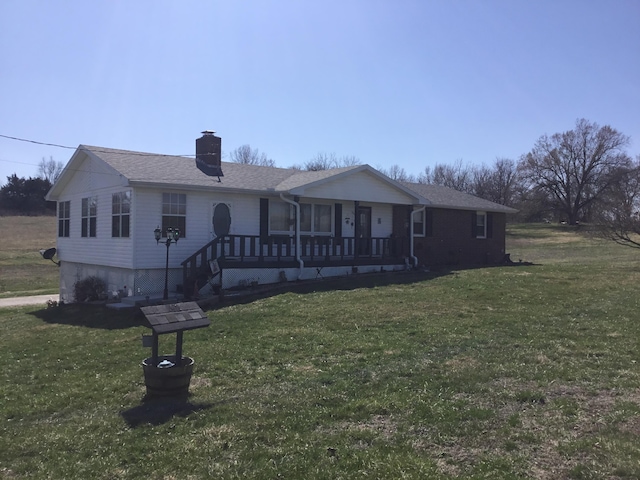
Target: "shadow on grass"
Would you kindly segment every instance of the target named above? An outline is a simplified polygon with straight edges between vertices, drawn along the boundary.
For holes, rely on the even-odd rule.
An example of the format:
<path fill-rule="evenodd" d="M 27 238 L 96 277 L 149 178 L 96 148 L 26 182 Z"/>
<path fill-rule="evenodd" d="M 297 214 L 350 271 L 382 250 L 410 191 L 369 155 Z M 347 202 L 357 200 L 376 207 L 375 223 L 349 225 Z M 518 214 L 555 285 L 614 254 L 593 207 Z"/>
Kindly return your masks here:
<path fill-rule="evenodd" d="M 108 309 L 103 305 L 70 304 L 52 308 L 42 309 L 30 312 L 33 315 L 47 323 L 69 325 L 110 330 L 123 329 L 141 326 L 146 324 L 143 316 L 135 309 L 127 311 L 120 311 Z"/>
<path fill-rule="evenodd" d="M 194 412 L 212 407 L 208 404 L 197 405 L 187 401 L 186 398 L 166 398 L 150 400 L 140 405 L 121 412 L 121 415 L 130 428 L 134 428 L 146 424 L 158 426 L 165 423 L 176 417 L 185 417 Z"/>
<path fill-rule="evenodd" d="M 211 408 L 216 405 L 211 403 L 198 404 L 188 401 L 188 395 L 174 397 L 154 398 L 143 401 L 141 405 L 125 410 L 120 413 L 127 424 L 130 428 L 135 428 L 144 425 L 152 425 L 157 426 L 165 423 L 176 417 L 186 417 L 194 412 Z M 218 402 L 221 404 L 227 402 Z"/>

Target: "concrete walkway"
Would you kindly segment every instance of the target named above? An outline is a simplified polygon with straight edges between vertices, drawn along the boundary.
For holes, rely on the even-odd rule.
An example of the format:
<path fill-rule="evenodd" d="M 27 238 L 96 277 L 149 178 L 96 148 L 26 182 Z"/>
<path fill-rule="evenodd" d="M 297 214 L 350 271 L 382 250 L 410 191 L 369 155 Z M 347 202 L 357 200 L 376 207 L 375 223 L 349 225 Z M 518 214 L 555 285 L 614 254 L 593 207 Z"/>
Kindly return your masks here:
<path fill-rule="evenodd" d="M 57 301 L 59 300 L 59 294 L 52 294 L 48 295 L 28 296 L 23 297 L 5 298 L 0 298 L 0 308 L 7 307 L 21 306 L 34 305 L 46 305 L 48 300 Z"/>

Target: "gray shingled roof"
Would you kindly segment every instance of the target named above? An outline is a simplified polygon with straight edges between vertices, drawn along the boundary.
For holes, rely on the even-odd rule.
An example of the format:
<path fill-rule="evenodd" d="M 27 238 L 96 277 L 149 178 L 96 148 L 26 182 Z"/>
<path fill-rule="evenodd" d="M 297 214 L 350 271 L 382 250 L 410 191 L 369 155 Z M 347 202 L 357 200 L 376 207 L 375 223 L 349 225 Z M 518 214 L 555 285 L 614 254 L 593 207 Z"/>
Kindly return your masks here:
<path fill-rule="evenodd" d="M 449 208 L 468 210 L 477 210 L 495 212 L 512 213 L 516 213 L 517 210 L 465 193 L 446 187 L 437 185 L 412 183 L 406 182 L 403 185 L 426 199 L 430 202 L 432 207 Z"/>
<path fill-rule="evenodd" d="M 81 151 L 104 162 L 125 178 L 132 184 L 178 186 L 197 189 L 202 188 L 230 191 L 265 192 L 290 192 L 296 189 L 344 175 L 364 170 L 368 170 L 384 178 L 409 194 L 417 194 L 416 200 L 422 197 L 433 207 L 513 213 L 517 210 L 442 186 L 394 182 L 367 165 L 361 165 L 313 172 L 290 169 L 222 162 L 222 168 L 224 175 L 220 178 L 207 176 L 198 169 L 194 158 L 131 151 L 92 146 L 80 145 L 74 157 Z M 56 190 L 57 184 L 52 187 L 48 195 Z"/>
<path fill-rule="evenodd" d="M 240 164 L 229 162 L 222 162 L 223 177 L 219 178 L 206 176 L 197 168 L 194 158 L 146 153 L 82 145 L 78 148 L 86 151 L 99 158 L 120 173 L 133 184 L 145 184 L 156 185 L 160 184 L 188 186 L 195 188 L 201 187 L 250 191 L 270 191 L 283 192 L 349 171 L 358 167 L 350 167 L 314 172 L 289 169 Z"/>
<path fill-rule="evenodd" d="M 82 145 L 78 148 L 102 160 L 133 184 L 142 185 L 164 185 L 237 191 L 258 192 L 272 191 L 285 193 L 344 175 L 368 170 L 395 184 L 396 188 L 404 190 L 407 195 L 415 196 L 415 201 L 419 202 L 419 197 L 402 185 L 387 178 L 368 165 L 359 165 L 319 171 L 304 171 L 288 168 L 267 167 L 226 162 L 222 162 L 223 175 L 220 179 L 203 174 L 197 167 L 194 158 L 138 152 Z"/>

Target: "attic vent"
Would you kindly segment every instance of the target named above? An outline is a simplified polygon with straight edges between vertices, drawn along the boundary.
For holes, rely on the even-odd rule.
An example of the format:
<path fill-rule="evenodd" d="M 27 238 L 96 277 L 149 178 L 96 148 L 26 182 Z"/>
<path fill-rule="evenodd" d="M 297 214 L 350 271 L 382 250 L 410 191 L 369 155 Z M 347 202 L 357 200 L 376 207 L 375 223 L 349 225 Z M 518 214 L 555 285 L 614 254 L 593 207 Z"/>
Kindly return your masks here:
<path fill-rule="evenodd" d="M 221 167 L 221 138 L 215 136 L 213 131 L 206 130 L 201 133 L 204 135 L 196 140 L 196 166 L 204 173 L 209 176 L 217 176 L 219 181 L 223 174 Z"/>

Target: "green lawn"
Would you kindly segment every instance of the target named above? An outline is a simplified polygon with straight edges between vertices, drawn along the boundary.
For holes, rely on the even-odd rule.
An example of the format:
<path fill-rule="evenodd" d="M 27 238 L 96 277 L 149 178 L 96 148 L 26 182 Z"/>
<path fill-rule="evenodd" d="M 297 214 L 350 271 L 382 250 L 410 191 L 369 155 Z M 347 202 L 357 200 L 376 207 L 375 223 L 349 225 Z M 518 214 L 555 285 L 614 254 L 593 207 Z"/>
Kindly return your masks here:
<path fill-rule="evenodd" d="M 379 276 L 325 283 L 306 291 L 292 292 L 209 311 L 211 327 L 185 333 L 185 353 L 197 360 L 189 400 L 141 402 L 145 393 L 140 362 L 150 352 L 141 346 L 140 335 L 149 331 L 132 314 L 116 314 L 97 307 L 67 306 L 56 310 L 0 309 L 1 392 L 0 478 L 118 479 L 283 478 L 308 479 L 433 478 L 640 479 L 640 398 L 638 292 L 640 252 L 597 240 L 566 226 L 510 226 L 507 243 L 512 260 L 534 263 L 516 266 L 397 275 L 392 283 Z M 165 338 L 162 350 L 171 353 L 173 338 Z"/>

